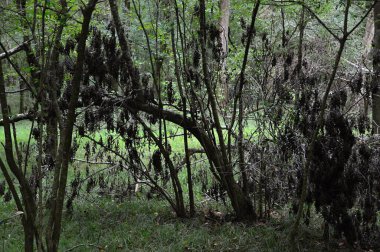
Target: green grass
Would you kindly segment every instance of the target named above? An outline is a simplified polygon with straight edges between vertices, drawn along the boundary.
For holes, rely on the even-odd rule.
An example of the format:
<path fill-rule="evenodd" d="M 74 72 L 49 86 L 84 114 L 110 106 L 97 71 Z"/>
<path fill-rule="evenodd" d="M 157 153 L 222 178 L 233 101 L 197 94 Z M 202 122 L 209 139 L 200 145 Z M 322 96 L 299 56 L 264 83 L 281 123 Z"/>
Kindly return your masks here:
<path fill-rule="evenodd" d="M 27 121 L 21 121 L 16 123 L 16 128 L 17 140 L 20 142 L 27 143 L 30 131 L 31 124 L 32 124 L 31 122 L 26 120 Z M 3 127 L 0 127 L 0 142 L 4 142 L 5 138 L 3 130 Z"/>
<path fill-rule="evenodd" d="M 93 204 L 83 199 L 76 202 L 72 216 L 65 213 L 63 223 L 62 236 L 60 244 L 60 251 L 64 251 L 78 245 L 83 244 L 73 251 L 289 251 L 286 240 L 289 224 L 285 219 L 252 225 L 228 222 L 224 223 L 210 222 L 200 215 L 192 219 L 176 219 L 164 201 L 155 200 L 148 201 L 144 199 L 133 198 L 119 204 L 107 197 L 94 199 Z M 22 251 L 22 231 L 18 219 L 13 219 L 5 225 L 0 226 L 0 247 L 4 246 L 5 251 L 13 252 Z M 317 229 L 310 228 L 310 231 L 302 231 L 300 248 L 305 251 L 320 251 L 321 242 Z M 1 213 L 0 219 L 13 214 L 13 203 L 0 204 Z"/>

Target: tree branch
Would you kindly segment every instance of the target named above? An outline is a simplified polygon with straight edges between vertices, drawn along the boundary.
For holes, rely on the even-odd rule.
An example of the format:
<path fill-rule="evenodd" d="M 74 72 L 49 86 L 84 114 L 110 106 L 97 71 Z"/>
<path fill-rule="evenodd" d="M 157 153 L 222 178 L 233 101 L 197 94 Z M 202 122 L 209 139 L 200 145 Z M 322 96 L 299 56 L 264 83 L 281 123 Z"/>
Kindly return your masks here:
<path fill-rule="evenodd" d="M 0 60 L 5 59 L 8 57 L 9 57 L 25 49 L 25 47 L 31 40 L 32 39 L 28 40 L 17 46 L 11 49 L 7 50 L 0 54 Z"/>
<path fill-rule="evenodd" d="M 31 120 L 35 117 L 34 113 L 26 113 L 22 114 L 18 114 L 13 116 L 9 118 L 9 123 L 14 123 L 24 120 Z M 4 126 L 4 119 L 1 119 L 0 122 L 0 126 Z"/>

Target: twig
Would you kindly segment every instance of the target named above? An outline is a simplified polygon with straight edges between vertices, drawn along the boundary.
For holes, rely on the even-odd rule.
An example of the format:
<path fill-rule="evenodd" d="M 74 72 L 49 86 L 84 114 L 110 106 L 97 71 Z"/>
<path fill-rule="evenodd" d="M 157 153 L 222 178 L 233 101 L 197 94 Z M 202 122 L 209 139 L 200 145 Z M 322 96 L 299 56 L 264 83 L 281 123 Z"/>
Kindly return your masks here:
<path fill-rule="evenodd" d="M 94 247 L 100 249 L 100 246 L 99 246 L 95 244 L 79 244 L 69 249 L 65 250 L 66 252 L 75 250 L 76 249 L 80 247 L 86 246 L 87 247 Z"/>

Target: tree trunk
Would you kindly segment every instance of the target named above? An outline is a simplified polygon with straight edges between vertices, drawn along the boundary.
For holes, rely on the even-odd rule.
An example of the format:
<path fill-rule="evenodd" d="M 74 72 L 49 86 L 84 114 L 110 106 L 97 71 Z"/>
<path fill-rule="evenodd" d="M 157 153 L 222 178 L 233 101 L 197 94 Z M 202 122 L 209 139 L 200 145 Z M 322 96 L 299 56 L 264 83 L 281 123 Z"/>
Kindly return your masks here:
<path fill-rule="evenodd" d="M 374 81 L 374 85 L 372 95 L 372 130 L 374 134 L 379 134 L 380 132 L 380 87 L 378 79 L 380 75 L 380 1 L 377 1 L 374 7 L 374 26 L 373 53 L 373 63 Z"/>
<path fill-rule="evenodd" d="M 244 127 L 243 122 L 244 112 L 243 101 L 243 97 L 241 96 L 239 100 L 239 105 L 238 126 L 238 148 L 239 164 L 239 168 L 241 173 L 242 185 L 243 191 L 248 198 L 249 191 L 248 193 L 248 180 L 246 170 L 245 158 L 243 157 L 245 156 L 244 151 L 245 153 L 244 146 Z"/>
<path fill-rule="evenodd" d="M 186 129 L 184 127 L 184 143 L 185 153 L 185 157 L 187 172 L 188 193 L 189 197 L 190 211 L 190 217 L 194 216 L 195 212 L 195 205 L 194 200 L 193 185 L 192 176 L 190 158 L 188 144 L 188 134 Z M 186 100 L 184 96 L 182 97 L 183 111 L 183 117 L 186 118 Z"/>
<path fill-rule="evenodd" d="M 20 90 L 19 105 L 19 112 L 20 114 L 24 113 L 24 109 L 25 105 L 24 100 L 25 102 L 24 96 L 24 92 L 21 90 L 24 90 L 26 87 L 24 82 L 22 81 L 20 81 L 20 85 L 19 85 L 21 92 Z"/>
<path fill-rule="evenodd" d="M 221 54 L 221 60 L 220 87 L 222 91 L 223 98 L 222 99 L 225 105 L 228 101 L 228 95 L 229 97 L 227 78 L 226 68 L 227 64 L 228 46 L 229 29 L 230 9 L 230 0 L 220 0 L 220 21 L 219 19 L 220 30 Z"/>
<path fill-rule="evenodd" d="M 233 206 L 238 220 L 243 220 L 254 221 L 256 218 L 256 214 L 252 203 L 250 198 L 246 196 L 241 187 L 234 180 L 230 182 L 230 184 L 234 191 L 235 197 L 231 197 L 231 199 L 234 198 Z"/>
<path fill-rule="evenodd" d="M 193 184 L 191 170 L 190 156 L 189 152 L 188 143 L 188 132 L 186 128 L 183 128 L 184 132 L 184 138 L 185 160 L 187 171 L 187 176 L 188 190 L 190 209 L 190 217 L 194 216 L 195 212 L 195 208 L 193 188 Z M 172 48 L 173 56 L 175 64 L 175 74 L 179 91 L 180 93 L 183 109 L 183 117 L 185 120 L 187 116 L 186 99 L 186 98 L 183 91 L 182 83 L 180 75 L 179 64 L 176 53 L 177 52 L 176 47 L 174 31 L 174 24 L 171 29 L 171 36 Z"/>
<path fill-rule="evenodd" d="M 205 11 L 206 9 L 205 0 L 200 0 L 200 38 L 202 61 L 202 66 L 204 81 L 207 91 L 209 101 L 211 106 L 211 110 L 219 142 L 220 148 L 216 147 L 212 148 L 219 154 L 216 159 L 213 159 L 215 167 L 219 167 L 218 170 L 221 176 L 223 185 L 227 191 L 233 207 L 236 213 L 238 219 L 251 219 L 253 216 L 253 208 L 249 199 L 245 197 L 243 192 L 236 182 L 233 173 L 232 163 L 228 160 L 228 156 L 223 133 L 217 108 L 215 94 L 212 88 L 208 66 L 208 59 L 206 51 L 206 18 Z M 208 150 L 208 155 L 213 155 Z"/>
<path fill-rule="evenodd" d="M 374 40 L 374 14 L 372 10 L 370 14 L 367 18 L 366 26 L 365 29 L 365 33 L 363 39 L 364 50 L 362 55 L 363 61 L 363 63 L 359 66 L 367 66 L 371 65 L 372 58 L 371 57 L 373 38 Z M 363 101 L 361 105 L 360 113 L 367 118 L 369 115 L 369 108 L 371 95 L 369 90 L 366 88 L 363 89 L 364 94 L 363 97 Z M 363 74 L 363 83 L 367 82 L 368 78 L 370 77 L 370 73 L 366 72 L 364 73 Z"/>
<path fill-rule="evenodd" d="M 34 223 L 36 214 L 36 207 L 31 188 L 27 180 L 22 172 L 21 167 L 18 167 L 13 154 L 13 147 L 11 131 L 10 127 L 9 114 L 9 107 L 7 101 L 7 97 L 5 91 L 5 82 L 3 72 L 2 63 L 0 59 L 0 105 L 3 118 L 3 127 L 5 139 L 5 146 L 4 144 L 6 158 L 9 168 L 10 169 L 20 185 L 20 191 L 22 195 L 23 206 L 24 212 L 24 219 L 23 223 L 25 243 L 25 251 L 33 251 L 35 227 Z M 17 194 L 11 180 L 10 181 L 9 175 L 6 171 L 5 165 L 1 161 L 1 169 L 6 178 L 13 195 L 16 196 Z M 18 209 L 22 208 L 21 203 L 17 197 L 15 198 Z"/>
<path fill-rule="evenodd" d="M 26 221 L 26 225 L 24 225 L 24 250 L 25 252 L 29 252 L 34 251 L 34 233 L 33 224 L 28 221 Z"/>
<path fill-rule="evenodd" d="M 342 38 L 333 33 L 334 37 L 338 40 L 339 44 L 339 48 L 337 53 L 335 59 L 334 65 L 328 82 L 327 87 L 323 95 L 321 106 L 316 125 L 311 135 L 308 146 L 306 152 L 306 162 L 302 170 L 302 181 L 301 196 L 300 196 L 298 209 L 295 221 L 290 231 L 289 236 L 289 241 L 291 246 L 295 246 L 295 240 L 303 213 L 304 208 L 304 204 L 306 200 L 309 185 L 308 183 L 310 172 L 310 168 L 314 151 L 315 144 L 320 130 L 323 128 L 325 112 L 330 92 L 334 83 L 338 70 L 345 46 L 347 40 L 349 36 L 356 28 L 352 30 L 348 31 L 348 18 L 351 2 L 347 2 L 345 9 L 344 23 L 343 25 Z"/>
<path fill-rule="evenodd" d="M 55 168 L 54 181 L 52 192 L 52 201 L 54 204 L 52 207 L 49 219 L 49 223 L 46 238 L 48 250 L 53 252 L 58 251 L 58 246 L 60 238 L 61 230 L 62 216 L 66 185 L 67 182 L 68 168 L 70 158 L 70 154 L 69 154 L 71 146 L 73 129 L 76 118 L 75 113 L 79 96 L 81 79 L 83 74 L 85 55 L 86 42 L 88 37 L 91 18 L 98 0 L 90 0 L 83 10 L 82 8 L 83 16 L 83 20 L 80 37 L 77 48 L 77 58 L 75 66 L 75 69 L 71 83 L 71 93 L 66 120 L 61 135 L 57 159 L 57 164 Z"/>

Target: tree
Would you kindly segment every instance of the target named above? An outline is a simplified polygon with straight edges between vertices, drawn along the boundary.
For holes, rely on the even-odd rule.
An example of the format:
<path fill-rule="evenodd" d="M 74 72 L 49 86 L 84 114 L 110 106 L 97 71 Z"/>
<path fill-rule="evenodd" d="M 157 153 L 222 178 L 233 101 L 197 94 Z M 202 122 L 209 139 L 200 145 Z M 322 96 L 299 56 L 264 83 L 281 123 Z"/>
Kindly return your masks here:
<path fill-rule="evenodd" d="M 319 114 L 316 121 L 316 127 L 313 129 L 307 151 L 306 162 L 303 168 L 302 173 L 302 183 L 301 198 L 300 196 L 296 219 L 293 226 L 289 236 L 290 242 L 294 244 L 295 238 L 298 232 L 298 227 L 304 210 L 304 206 L 309 189 L 308 190 L 310 172 L 310 168 L 315 150 L 316 146 L 316 143 L 320 133 L 319 131 L 324 128 L 325 120 L 325 109 L 326 109 L 330 91 L 334 83 L 343 53 L 346 43 L 349 37 L 357 28 L 369 14 L 371 10 L 367 11 L 363 18 L 352 28 L 349 28 L 348 24 L 349 16 L 349 11 L 351 6 L 351 2 L 349 1 L 345 4 L 343 26 L 343 31 L 341 35 L 336 34 L 318 18 L 317 19 L 327 30 L 339 43 L 339 47 L 335 58 L 334 65 L 331 72 L 326 89 L 323 94 L 322 102 L 320 107 Z"/>
<path fill-rule="evenodd" d="M 377 134 L 379 133 L 380 117 L 380 101 L 378 84 L 376 80 L 379 75 L 380 71 L 380 14 L 380 2 L 375 0 L 374 11 L 374 27 L 373 50 L 373 65 L 374 79 L 374 83 L 372 95 L 372 121 L 373 133 Z"/>
<path fill-rule="evenodd" d="M 229 93 L 228 89 L 229 89 L 227 81 L 227 72 L 226 66 L 227 68 L 228 47 L 229 31 L 230 9 L 230 0 L 221 0 L 220 3 L 220 19 L 219 23 L 220 27 L 220 33 L 219 33 L 221 44 L 221 72 L 220 79 L 221 89 L 223 90 L 224 102 L 225 106 L 228 100 Z"/>
<path fill-rule="evenodd" d="M 77 56 L 73 78 L 70 85 L 71 97 L 69 101 L 66 117 L 64 118 L 59 110 L 57 98 L 55 95 L 56 89 L 51 92 L 51 102 L 55 110 L 57 118 L 60 122 L 60 137 L 57 160 L 53 160 L 54 168 L 54 180 L 52 184 L 52 189 L 49 201 L 52 207 L 46 212 L 49 216 L 49 220 L 45 227 L 42 223 L 43 213 L 44 211 L 42 201 L 43 197 L 42 192 L 42 171 L 42 154 L 40 150 L 39 155 L 39 167 L 36 173 L 30 175 L 39 182 L 39 189 L 38 198 L 34 196 L 34 192 L 35 188 L 28 182 L 27 173 L 23 172 L 22 168 L 15 160 L 13 152 L 13 145 L 18 143 L 13 143 L 10 126 L 12 122 L 10 118 L 5 90 L 5 84 L 2 69 L 0 72 L 0 82 L 1 104 L 3 120 L 4 133 L 6 137 L 5 147 L 8 166 L 20 185 L 20 197 L 16 189 L 11 190 L 14 198 L 16 199 L 18 210 L 23 212 L 23 222 L 25 237 L 25 251 L 33 251 L 34 239 L 36 240 L 38 250 L 57 251 L 60 237 L 63 206 L 66 186 L 72 136 L 79 93 L 80 85 L 82 78 L 86 44 L 92 13 L 98 0 L 90 0 L 87 5 L 83 7 L 83 21 L 80 36 L 78 37 Z M 36 100 L 41 107 L 41 111 L 39 111 L 40 123 L 47 118 L 43 112 L 46 106 L 45 82 L 49 75 L 55 73 L 55 69 L 51 66 L 45 67 L 46 62 L 42 59 L 42 64 L 38 62 L 36 57 L 30 46 L 28 37 L 25 37 L 24 48 L 27 54 L 28 62 L 33 68 L 31 72 L 32 78 L 32 84 L 28 83 L 25 78 L 19 73 L 25 83 L 27 83 L 30 91 L 35 95 Z M 59 44 L 63 29 L 66 25 L 67 4 L 65 0 L 59 1 L 62 9 L 59 18 L 62 21 L 56 33 L 56 37 L 55 43 L 52 49 L 51 60 L 53 64 L 57 63 Z M 0 163 L 2 172 L 7 178 L 7 183 L 10 188 L 15 188 L 13 180 L 12 181 L 5 165 L 2 160 Z M 43 126 L 41 123 L 39 128 L 35 130 L 35 136 L 39 141 L 39 145 L 42 146 L 43 131 L 41 131 Z M 25 7 L 26 1 L 16 3 L 25 18 Z M 44 245 L 42 237 L 46 229 L 46 244 Z M 9 54 L 5 52 L 6 57 L 9 62 L 12 62 Z M 6 50 L 1 43 L 0 44 L 3 50 Z M 51 82 L 50 85 L 55 85 L 55 82 Z M 46 12 L 46 4 L 43 11 Z M 52 137 L 57 137 L 56 133 Z"/>

